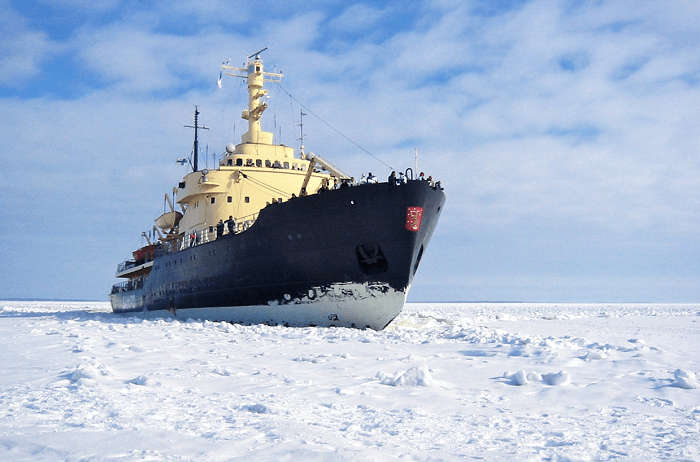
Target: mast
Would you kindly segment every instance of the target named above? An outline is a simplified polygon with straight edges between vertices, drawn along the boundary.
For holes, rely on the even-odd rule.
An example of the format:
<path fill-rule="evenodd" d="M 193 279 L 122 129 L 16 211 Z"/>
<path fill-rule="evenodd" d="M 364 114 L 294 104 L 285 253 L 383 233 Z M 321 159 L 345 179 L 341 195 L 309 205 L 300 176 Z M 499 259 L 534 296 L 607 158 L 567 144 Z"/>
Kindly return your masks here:
<path fill-rule="evenodd" d="M 304 149 L 305 149 L 304 142 L 304 136 L 303 125 L 304 127 L 303 118 L 304 116 L 308 114 L 304 113 L 302 109 L 300 109 L 300 122 L 298 125 L 300 128 L 300 138 L 297 140 L 300 141 L 300 153 L 303 159 L 305 154 Z"/>
<path fill-rule="evenodd" d="M 272 133 L 265 132 L 262 130 L 260 121 L 262 114 L 267 108 L 267 103 L 262 99 L 267 96 L 268 91 L 263 88 L 265 81 L 279 81 L 283 78 L 283 73 L 277 73 L 265 72 L 262 60 L 258 55 L 268 48 L 265 48 L 247 57 L 246 67 L 241 68 L 223 64 L 221 67 L 226 75 L 243 78 L 247 79 L 248 97 L 248 109 L 243 111 L 241 117 L 248 121 L 248 130 L 242 137 L 242 142 L 255 143 L 272 144 Z M 229 71 L 235 71 L 235 74 Z"/>
<path fill-rule="evenodd" d="M 193 171 L 198 171 L 198 129 L 203 129 L 208 130 L 209 128 L 205 126 L 198 124 L 198 117 L 199 113 L 197 104 L 195 106 L 194 119 L 194 125 L 184 125 L 184 127 L 189 128 L 194 128 L 194 135 L 193 158 Z"/>

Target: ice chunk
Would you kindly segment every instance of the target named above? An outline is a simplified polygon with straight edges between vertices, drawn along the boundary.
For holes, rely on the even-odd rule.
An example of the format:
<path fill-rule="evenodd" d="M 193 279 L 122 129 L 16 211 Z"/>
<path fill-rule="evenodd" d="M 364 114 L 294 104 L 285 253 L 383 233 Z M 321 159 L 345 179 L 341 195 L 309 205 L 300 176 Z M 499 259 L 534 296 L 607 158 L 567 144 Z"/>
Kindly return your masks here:
<path fill-rule="evenodd" d="M 74 369 L 63 374 L 62 373 L 60 377 L 66 379 L 72 383 L 78 383 L 85 379 L 94 379 L 95 376 L 94 371 L 87 367 L 79 366 Z"/>
<path fill-rule="evenodd" d="M 578 358 L 581 359 L 585 361 L 598 360 L 605 359 L 609 356 L 604 352 L 606 351 L 598 350 L 591 350 L 586 352 Z"/>
<path fill-rule="evenodd" d="M 548 385 L 555 386 L 568 384 L 570 382 L 570 378 L 569 374 L 563 371 L 558 371 L 560 372 L 553 373 L 542 374 L 542 382 Z"/>
<path fill-rule="evenodd" d="M 147 384 L 148 380 L 146 376 L 140 375 L 138 376 L 133 378 L 129 380 L 128 381 L 127 383 L 138 385 L 142 386 Z"/>
<path fill-rule="evenodd" d="M 257 404 L 245 405 L 240 408 L 244 410 L 251 412 L 251 413 L 264 414 L 270 413 L 270 409 L 266 406 L 262 404 L 256 403 Z"/>
<path fill-rule="evenodd" d="M 504 373 L 504 377 L 508 379 L 510 385 L 520 386 L 524 385 L 528 383 L 528 376 L 524 370 L 520 370 L 512 374 Z"/>
<path fill-rule="evenodd" d="M 432 385 L 433 381 L 432 377 L 428 369 L 424 366 L 417 367 L 413 367 L 405 371 L 398 372 L 391 377 L 380 372 L 377 377 L 383 385 L 397 386 L 428 386 Z"/>
<path fill-rule="evenodd" d="M 696 374 L 691 371 L 680 369 L 675 369 L 674 374 L 675 380 L 671 383 L 671 387 L 672 386 L 685 389 L 694 389 L 698 387 L 697 381 Z"/>

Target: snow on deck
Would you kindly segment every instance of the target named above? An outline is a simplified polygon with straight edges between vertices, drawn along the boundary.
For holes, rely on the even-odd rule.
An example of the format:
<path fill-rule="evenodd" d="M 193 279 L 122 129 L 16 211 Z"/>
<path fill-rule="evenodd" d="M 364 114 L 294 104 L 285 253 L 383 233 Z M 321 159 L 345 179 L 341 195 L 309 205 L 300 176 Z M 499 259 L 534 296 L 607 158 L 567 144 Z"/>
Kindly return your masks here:
<path fill-rule="evenodd" d="M 51 302 L 0 302 L 0 460 L 433 460 L 472 458 L 491 460 L 610 460 L 700 459 L 700 305 L 624 304 L 409 304 L 390 327 L 381 332 L 336 328 L 291 328 L 163 319 L 150 320 L 111 314 L 107 303 Z"/>

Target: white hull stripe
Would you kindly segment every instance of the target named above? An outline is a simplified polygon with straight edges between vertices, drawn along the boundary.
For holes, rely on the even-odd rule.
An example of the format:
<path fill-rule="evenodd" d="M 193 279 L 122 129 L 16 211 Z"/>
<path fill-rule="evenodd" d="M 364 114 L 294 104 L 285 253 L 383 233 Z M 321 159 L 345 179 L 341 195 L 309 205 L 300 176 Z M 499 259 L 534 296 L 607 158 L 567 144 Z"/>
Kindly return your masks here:
<path fill-rule="evenodd" d="M 328 326 L 370 328 L 380 331 L 399 314 L 405 302 L 407 291 L 398 291 L 384 285 L 373 284 L 340 283 L 334 284 L 322 291 L 315 289 L 310 290 L 310 296 L 302 299 L 293 299 L 271 300 L 265 305 L 187 308 L 171 310 L 158 310 L 142 312 L 132 312 L 128 314 L 142 314 L 147 317 L 173 316 L 179 319 L 189 318 L 252 324 L 276 324 L 292 326 Z"/>

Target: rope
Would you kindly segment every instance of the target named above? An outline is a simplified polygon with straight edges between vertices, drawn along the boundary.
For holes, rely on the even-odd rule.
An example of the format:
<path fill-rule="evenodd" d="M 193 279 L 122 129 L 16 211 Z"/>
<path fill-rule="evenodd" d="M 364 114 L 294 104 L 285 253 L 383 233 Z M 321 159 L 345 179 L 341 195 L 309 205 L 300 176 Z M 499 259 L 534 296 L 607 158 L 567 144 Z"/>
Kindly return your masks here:
<path fill-rule="evenodd" d="M 265 183 L 260 180 L 253 178 L 248 174 L 241 172 L 242 176 L 255 184 L 259 186 L 267 189 L 275 194 L 279 194 L 290 197 L 292 196 L 288 193 Z"/>
<path fill-rule="evenodd" d="M 275 83 L 293 100 L 303 109 L 315 117 L 332 130 L 362 151 L 387 167 L 391 170 L 396 170 L 396 169 L 365 148 L 325 120 L 318 115 L 292 95 L 281 83 L 277 82 Z"/>

